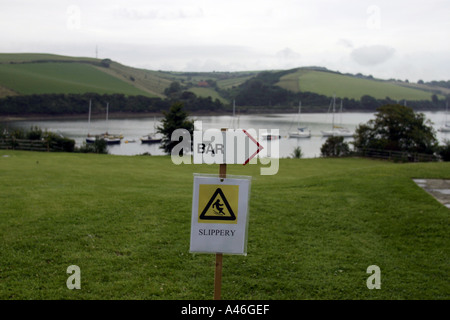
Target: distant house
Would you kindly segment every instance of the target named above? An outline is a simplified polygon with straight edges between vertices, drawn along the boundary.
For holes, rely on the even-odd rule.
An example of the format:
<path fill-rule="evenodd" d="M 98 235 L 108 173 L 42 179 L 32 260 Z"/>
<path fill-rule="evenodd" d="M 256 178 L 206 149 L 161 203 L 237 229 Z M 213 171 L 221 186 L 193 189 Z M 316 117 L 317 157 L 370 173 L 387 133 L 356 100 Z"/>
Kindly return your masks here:
<path fill-rule="evenodd" d="M 197 85 L 200 87 L 209 87 L 209 83 L 205 81 L 199 81 Z"/>

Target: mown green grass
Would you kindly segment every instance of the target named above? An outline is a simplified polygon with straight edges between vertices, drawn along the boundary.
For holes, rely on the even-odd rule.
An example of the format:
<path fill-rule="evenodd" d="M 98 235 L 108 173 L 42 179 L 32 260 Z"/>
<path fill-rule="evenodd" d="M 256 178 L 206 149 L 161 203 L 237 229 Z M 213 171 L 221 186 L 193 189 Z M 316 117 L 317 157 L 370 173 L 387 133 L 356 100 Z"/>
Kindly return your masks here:
<path fill-rule="evenodd" d="M 393 83 L 364 79 L 328 72 L 301 69 L 297 71 L 286 75 L 281 78 L 278 85 L 284 88 L 295 92 L 302 91 L 307 91 L 330 96 L 334 94 L 338 97 L 343 97 L 352 98 L 358 100 L 364 95 L 369 95 L 378 99 L 383 99 L 387 97 L 396 100 L 400 100 L 404 99 L 411 100 L 430 100 L 432 93 L 417 89 L 409 88 L 400 86 Z"/>
<path fill-rule="evenodd" d="M 169 157 L 128 156 L 25 152 L 2 150 L 0 154 L 0 299 L 213 299 L 214 254 L 189 254 L 193 172 L 218 173 L 217 165 L 173 165 Z M 282 159 L 278 174 L 273 176 L 259 176 L 260 165 L 228 165 L 228 174 L 253 176 L 251 191 L 247 256 L 224 256 L 222 291 L 222 299 L 450 299 L 449 211 L 415 184 L 411 178 L 450 178 L 450 165 L 446 163 L 399 164 L 365 159 Z M 81 290 L 71 290 L 66 288 L 66 268 L 77 264 L 81 270 Z M 381 290 L 370 290 L 366 288 L 367 268 L 377 264 L 381 270 Z"/>
<path fill-rule="evenodd" d="M 48 62 L 50 63 L 0 64 L 0 84 L 5 87 L 21 94 L 67 93 L 77 93 L 94 92 L 104 94 L 122 93 L 128 95 L 144 95 L 151 96 L 150 94 L 137 88 L 130 84 L 97 69 L 92 64 L 80 63 Z"/>

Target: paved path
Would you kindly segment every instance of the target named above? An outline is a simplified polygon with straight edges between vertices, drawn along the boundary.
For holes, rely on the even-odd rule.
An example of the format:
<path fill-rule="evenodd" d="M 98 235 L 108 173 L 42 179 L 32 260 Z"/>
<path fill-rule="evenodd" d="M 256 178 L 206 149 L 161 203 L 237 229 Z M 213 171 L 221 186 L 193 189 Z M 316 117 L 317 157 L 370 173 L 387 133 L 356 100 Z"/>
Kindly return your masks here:
<path fill-rule="evenodd" d="M 441 203 L 445 206 L 450 209 L 450 180 L 436 179 L 414 179 L 414 182 L 434 197 Z"/>

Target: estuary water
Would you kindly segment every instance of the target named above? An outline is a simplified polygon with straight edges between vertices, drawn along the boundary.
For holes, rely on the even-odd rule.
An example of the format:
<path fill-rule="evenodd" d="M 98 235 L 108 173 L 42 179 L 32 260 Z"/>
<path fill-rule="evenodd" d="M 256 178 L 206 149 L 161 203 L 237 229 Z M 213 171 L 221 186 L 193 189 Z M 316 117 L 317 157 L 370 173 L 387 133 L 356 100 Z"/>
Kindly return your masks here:
<path fill-rule="evenodd" d="M 212 116 L 193 116 L 192 119 L 202 122 L 202 129 L 217 128 L 229 128 L 254 129 L 258 133 L 260 129 L 271 130 L 277 129 L 281 138 L 279 142 L 279 156 L 283 158 L 292 156 L 293 151 L 296 147 L 300 147 L 304 158 L 320 157 L 320 149 L 326 138 L 322 136 L 321 130 L 328 130 L 332 129 L 333 115 L 326 113 L 305 113 L 300 115 L 296 114 L 275 114 L 243 115 L 233 117 L 228 115 Z M 141 144 L 140 137 L 156 131 L 156 127 L 160 124 L 162 117 L 149 117 L 145 116 L 106 120 L 96 119 L 88 123 L 88 115 L 85 119 L 75 120 L 71 119 L 63 120 L 32 120 L 12 121 L 1 124 L 5 127 L 17 127 L 29 130 L 31 126 L 37 126 L 44 130 L 60 133 L 64 136 L 75 140 L 77 146 L 81 146 L 85 141 L 87 134 L 98 134 L 106 132 L 124 135 L 121 144 L 108 146 L 108 154 L 119 155 L 137 155 L 147 153 L 154 155 L 164 155 L 163 151 L 159 148 L 159 144 Z M 334 124 L 347 128 L 353 132 L 357 126 L 374 118 L 374 113 L 343 113 L 334 115 Z M 450 133 L 443 133 L 436 130 L 445 122 L 445 112 L 424 112 L 427 118 L 432 122 L 436 132 L 436 136 L 441 144 L 446 139 L 450 139 Z M 295 131 L 298 125 L 308 128 L 311 132 L 311 138 L 289 138 L 289 132 Z M 351 142 L 353 137 L 345 138 L 346 142 Z"/>

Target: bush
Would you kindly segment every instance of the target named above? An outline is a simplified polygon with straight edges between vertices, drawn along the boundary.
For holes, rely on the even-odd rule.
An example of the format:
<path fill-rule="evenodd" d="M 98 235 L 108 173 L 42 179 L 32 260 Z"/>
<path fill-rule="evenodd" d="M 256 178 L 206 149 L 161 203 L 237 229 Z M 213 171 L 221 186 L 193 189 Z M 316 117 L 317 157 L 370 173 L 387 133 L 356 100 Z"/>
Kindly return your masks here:
<path fill-rule="evenodd" d="M 66 138 L 54 133 L 50 132 L 51 133 L 48 133 L 45 139 L 49 145 L 51 149 L 60 151 L 69 152 L 74 152 L 75 146 L 75 141 L 72 139 Z"/>
<path fill-rule="evenodd" d="M 36 126 L 33 127 L 33 125 L 28 132 L 26 134 L 26 138 L 30 140 L 41 140 L 43 137 L 43 130 Z"/>
<path fill-rule="evenodd" d="M 107 148 L 107 144 L 105 140 L 101 138 L 101 139 L 96 138 L 95 142 L 92 144 L 85 144 L 82 146 L 76 149 L 75 151 L 81 153 L 89 153 L 106 154 L 108 153 Z"/>
<path fill-rule="evenodd" d="M 292 157 L 298 159 L 302 158 L 303 154 L 301 149 L 302 148 L 298 146 L 298 147 L 295 148 L 292 154 Z"/>
<path fill-rule="evenodd" d="M 346 156 L 350 154 L 350 150 L 349 146 L 347 142 L 344 142 L 344 137 L 337 136 L 333 136 L 327 138 L 326 142 L 322 145 L 321 149 L 321 153 L 323 157 L 335 157 Z"/>

